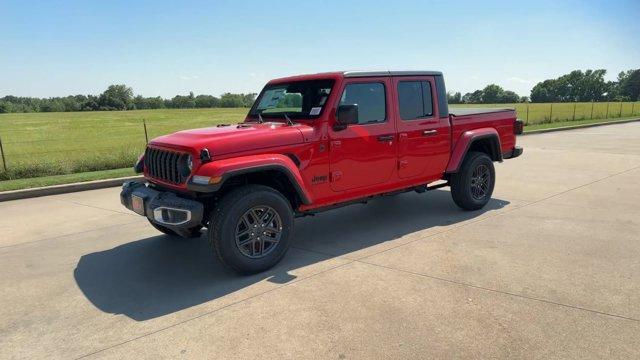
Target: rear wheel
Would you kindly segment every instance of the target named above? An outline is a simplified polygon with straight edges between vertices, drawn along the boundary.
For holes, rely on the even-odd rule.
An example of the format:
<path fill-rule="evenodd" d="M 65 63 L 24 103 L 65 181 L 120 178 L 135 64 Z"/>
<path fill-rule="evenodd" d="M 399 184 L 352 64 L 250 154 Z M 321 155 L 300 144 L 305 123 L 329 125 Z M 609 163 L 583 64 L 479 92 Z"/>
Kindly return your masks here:
<path fill-rule="evenodd" d="M 281 193 L 269 187 L 260 185 L 249 185 L 234 190 L 225 196 L 219 201 L 211 215 L 209 231 L 209 239 L 211 244 L 221 261 L 227 266 L 238 272 L 245 274 L 257 273 L 269 269 L 280 261 L 287 251 L 290 245 L 290 235 L 293 228 L 293 212 L 289 202 Z"/>
<path fill-rule="evenodd" d="M 466 210 L 477 210 L 485 206 L 491 198 L 495 183 L 495 171 L 492 160 L 487 154 L 480 152 L 471 152 L 467 154 L 458 173 L 453 174 L 451 178 L 451 192 L 454 202 L 460 207 Z"/>

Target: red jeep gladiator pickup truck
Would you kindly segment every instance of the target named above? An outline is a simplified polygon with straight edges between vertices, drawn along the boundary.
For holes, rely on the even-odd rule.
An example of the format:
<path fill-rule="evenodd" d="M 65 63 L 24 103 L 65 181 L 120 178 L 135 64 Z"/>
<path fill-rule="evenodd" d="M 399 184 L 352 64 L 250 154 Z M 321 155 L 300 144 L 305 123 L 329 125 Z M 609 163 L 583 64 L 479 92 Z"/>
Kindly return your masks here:
<path fill-rule="evenodd" d="M 144 172 L 145 182 L 125 182 L 120 199 L 124 206 L 147 218 L 153 226 L 163 233 L 185 237 L 199 236 L 202 228 L 207 226 L 209 242 L 223 263 L 241 273 L 254 273 L 268 269 L 282 259 L 290 245 L 294 218 L 354 203 L 362 203 L 374 197 L 409 191 L 421 192 L 450 185 L 453 201 L 465 210 L 479 210 L 490 200 L 495 182 L 494 162 L 519 156 L 523 150 L 516 146 L 516 135 L 521 133 L 523 125 L 512 109 L 449 110 L 442 73 L 430 71 L 380 71 L 376 72 L 338 72 L 288 77 L 270 81 L 261 92 L 242 123 L 183 131 L 153 139 L 135 166 L 137 172 Z"/>

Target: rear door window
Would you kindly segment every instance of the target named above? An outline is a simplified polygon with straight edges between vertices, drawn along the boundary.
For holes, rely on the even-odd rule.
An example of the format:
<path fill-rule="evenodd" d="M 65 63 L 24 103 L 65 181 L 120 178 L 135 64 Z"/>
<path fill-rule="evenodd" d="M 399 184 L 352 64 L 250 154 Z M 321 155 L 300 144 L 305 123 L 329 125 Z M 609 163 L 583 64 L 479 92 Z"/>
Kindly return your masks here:
<path fill-rule="evenodd" d="M 411 120 L 433 116 L 433 108 L 431 86 L 428 81 L 402 81 L 398 83 L 398 99 L 400 116 L 402 120 Z"/>
<path fill-rule="evenodd" d="M 358 124 L 368 124 L 385 122 L 386 118 L 386 97 L 384 84 L 376 82 L 370 83 L 356 83 L 348 84 L 343 91 L 340 101 L 340 105 L 358 105 Z"/>

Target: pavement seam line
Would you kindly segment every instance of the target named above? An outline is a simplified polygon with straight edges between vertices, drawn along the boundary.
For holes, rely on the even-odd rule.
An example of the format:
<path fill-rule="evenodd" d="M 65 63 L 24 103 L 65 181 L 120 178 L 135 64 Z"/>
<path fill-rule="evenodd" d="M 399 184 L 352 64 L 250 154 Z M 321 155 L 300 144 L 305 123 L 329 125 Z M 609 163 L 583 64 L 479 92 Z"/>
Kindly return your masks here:
<path fill-rule="evenodd" d="M 271 289 L 265 291 L 231 303 L 221 307 L 195 316 L 156 330 L 150 332 L 127 340 L 107 347 L 75 358 L 76 359 L 82 359 L 126 344 L 164 331 L 207 316 L 218 312 L 252 299 L 274 292 L 287 286 L 293 285 L 340 268 L 355 262 L 354 259 L 346 262 L 310 275 L 306 277 L 294 280 Z"/>
<path fill-rule="evenodd" d="M 462 286 L 510 296 L 559 306 L 606 316 L 613 317 L 636 322 L 640 322 L 640 319 L 600 311 L 586 308 L 574 305 L 566 304 L 544 299 L 524 295 L 480 286 L 468 283 L 461 282 L 440 277 L 406 270 L 368 262 L 365 261 L 355 260 L 355 262 L 372 266 L 403 273 L 418 276 Z"/>
<path fill-rule="evenodd" d="M 131 212 L 120 211 L 111 209 L 104 208 L 96 206 L 81 203 L 74 201 L 59 200 L 61 201 L 71 203 L 76 205 L 83 206 L 100 210 L 108 211 L 120 214 L 132 216 L 139 217 L 139 215 Z"/>
<path fill-rule="evenodd" d="M 88 229 L 90 230 L 81 231 L 73 233 L 59 235 L 47 238 L 40 239 L 31 241 L 8 245 L 0 246 L 0 250 L 7 248 L 15 247 L 23 245 L 28 245 L 32 244 L 51 240 L 55 240 L 60 238 L 93 232 L 102 230 L 118 226 L 124 226 L 134 224 L 140 222 L 138 221 L 131 222 L 118 224 L 110 225 L 98 228 Z"/>

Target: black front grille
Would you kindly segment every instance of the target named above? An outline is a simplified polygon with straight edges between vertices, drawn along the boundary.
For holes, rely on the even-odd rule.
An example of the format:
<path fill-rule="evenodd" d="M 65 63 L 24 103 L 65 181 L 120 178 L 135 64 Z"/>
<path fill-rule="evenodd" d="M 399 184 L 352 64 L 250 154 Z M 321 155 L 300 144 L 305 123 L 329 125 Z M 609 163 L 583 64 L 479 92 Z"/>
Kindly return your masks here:
<path fill-rule="evenodd" d="M 179 184 L 184 183 L 185 179 L 180 170 L 180 165 L 184 160 L 187 155 L 183 153 L 152 148 L 148 147 L 145 152 L 144 163 L 148 173 L 151 177 L 175 184 Z"/>

